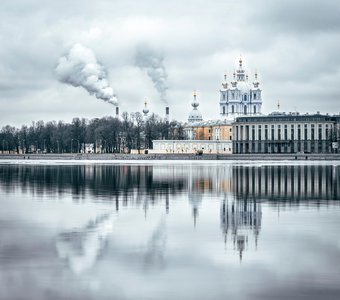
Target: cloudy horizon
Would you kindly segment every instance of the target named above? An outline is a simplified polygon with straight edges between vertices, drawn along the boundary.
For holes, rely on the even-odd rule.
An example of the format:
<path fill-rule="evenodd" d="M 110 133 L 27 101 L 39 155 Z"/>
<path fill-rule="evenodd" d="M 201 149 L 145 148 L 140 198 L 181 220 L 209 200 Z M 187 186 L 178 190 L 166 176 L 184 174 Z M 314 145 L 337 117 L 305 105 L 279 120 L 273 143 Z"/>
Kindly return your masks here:
<path fill-rule="evenodd" d="M 340 36 L 340 3 L 336 1 L 267 1 L 263 0 L 247 1 L 176 1 L 161 3 L 151 0 L 141 2 L 129 1 L 71 1 L 2 0 L 0 6 L 0 83 L 1 127 L 7 124 L 18 126 L 40 120 L 63 120 L 69 122 L 74 117 L 93 118 L 114 115 L 114 106 L 97 99 L 80 87 L 74 87 L 58 81 L 55 71 L 59 58 L 65 55 L 76 43 L 92 50 L 97 59 L 105 68 L 109 83 L 118 97 L 121 111 L 135 112 L 143 109 L 144 98 L 148 99 L 150 111 L 164 116 L 164 103 L 147 72 L 135 64 L 136 51 L 140 45 L 146 45 L 161 54 L 167 77 L 167 95 L 172 119 L 185 121 L 191 109 L 192 91 L 197 90 L 200 110 L 205 120 L 219 118 L 219 92 L 225 71 L 230 79 L 241 53 L 250 81 L 254 78 L 253 74 L 257 69 L 263 93 L 263 113 L 269 113 L 277 109 L 278 100 L 282 111 L 340 113 L 338 83 L 340 79 L 340 44 L 336 42 Z"/>

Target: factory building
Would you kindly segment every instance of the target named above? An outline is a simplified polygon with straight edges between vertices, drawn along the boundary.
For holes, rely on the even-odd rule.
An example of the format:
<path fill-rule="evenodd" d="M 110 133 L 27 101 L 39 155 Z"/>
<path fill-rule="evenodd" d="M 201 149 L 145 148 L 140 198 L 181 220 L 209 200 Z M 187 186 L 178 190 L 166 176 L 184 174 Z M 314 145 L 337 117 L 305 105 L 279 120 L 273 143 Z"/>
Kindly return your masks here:
<path fill-rule="evenodd" d="M 328 153 L 337 152 L 337 143 L 332 140 L 332 136 L 339 130 L 339 116 L 333 116 L 317 114 L 309 115 L 310 114 L 301 115 L 297 113 L 290 113 L 288 114 L 276 112 L 266 116 L 246 116 L 237 118 L 233 125 L 233 153 L 237 154 L 250 153 Z"/>

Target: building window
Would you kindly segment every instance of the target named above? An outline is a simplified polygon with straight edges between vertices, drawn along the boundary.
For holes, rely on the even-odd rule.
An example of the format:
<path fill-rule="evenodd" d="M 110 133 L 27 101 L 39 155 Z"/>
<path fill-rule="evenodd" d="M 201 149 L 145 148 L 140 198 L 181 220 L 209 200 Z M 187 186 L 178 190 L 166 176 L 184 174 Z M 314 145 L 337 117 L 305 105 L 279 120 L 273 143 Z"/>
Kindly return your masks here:
<path fill-rule="evenodd" d="M 285 125 L 284 128 L 284 139 L 287 140 L 288 140 L 288 134 L 287 125 Z"/>
<path fill-rule="evenodd" d="M 255 127 L 256 126 L 252 125 L 252 140 L 255 140 Z"/>
<path fill-rule="evenodd" d="M 274 125 L 272 125 L 271 128 L 271 140 L 274 140 Z"/>
<path fill-rule="evenodd" d="M 254 114 L 256 114 L 256 106 L 254 104 Z"/>
<path fill-rule="evenodd" d="M 318 140 L 320 140 L 321 142 L 322 138 L 322 126 L 320 123 L 318 130 Z"/>
<path fill-rule="evenodd" d="M 225 106 L 223 106 L 223 116 L 225 113 Z"/>
<path fill-rule="evenodd" d="M 233 91 L 232 93 L 232 99 L 236 98 L 235 97 L 235 93 Z"/>
<path fill-rule="evenodd" d="M 307 124 L 305 124 L 304 127 L 304 140 L 308 140 L 308 131 Z"/>
<path fill-rule="evenodd" d="M 225 94 L 223 94 L 223 100 L 225 100 L 226 96 L 225 98 Z"/>
<path fill-rule="evenodd" d="M 261 125 L 259 125 L 258 130 L 258 140 L 261 140 Z"/>
<path fill-rule="evenodd" d="M 249 140 L 249 125 L 246 125 L 246 130 L 245 134 L 246 136 L 246 140 Z"/>
<path fill-rule="evenodd" d="M 299 123 L 298 128 L 298 139 L 300 142 L 301 138 L 301 126 Z M 300 150 L 299 149 L 299 151 L 300 151 Z"/>
<path fill-rule="evenodd" d="M 246 116 L 247 112 L 247 106 L 244 106 L 244 113 Z"/>
<path fill-rule="evenodd" d="M 244 95 L 244 101 L 247 101 L 247 95 Z"/>
<path fill-rule="evenodd" d="M 294 140 L 294 125 L 291 125 L 291 140 Z"/>
<path fill-rule="evenodd" d="M 314 124 L 312 124 L 311 127 L 311 140 L 314 141 L 315 139 L 315 131 Z"/>
<path fill-rule="evenodd" d="M 257 94 L 255 92 L 254 94 L 254 100 L 256 100 L 256 98 Z"/>
<path fill-rule="evenodd" d="M 234 113 L 234 105 L 232 105 L 232 113 Z"/>
<path fill-rule="evenodd" d="M 265 125 L 265 140 L 268 140 L 268 125 Z"/>

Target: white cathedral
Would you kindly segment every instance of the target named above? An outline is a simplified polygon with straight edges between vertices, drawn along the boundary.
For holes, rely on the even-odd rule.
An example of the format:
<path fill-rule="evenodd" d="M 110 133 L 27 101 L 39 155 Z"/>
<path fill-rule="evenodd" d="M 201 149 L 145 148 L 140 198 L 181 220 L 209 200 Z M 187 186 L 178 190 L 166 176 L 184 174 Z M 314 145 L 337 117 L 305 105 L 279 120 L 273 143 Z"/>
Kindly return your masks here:
<path fill-rule="evenodd" d="M 222 118 L 233 119 L 239 116 L 248 115 L 257 115 L 261 114 L 262 102 L 261 89 L 260 91 L 259 84 L 260 84 L 257 77 L 257 71 L 255 74 L 255 79 L 253 83 L 248 82 L 248 76 L 243 68 L 243 62 L 241 57 L 239 60 L 239 69 L 233 72 L 233 79 L 229 84 L 227 81 L 227 74 L 224 75 L 224 81 L 222 84 L 222 88 L 220 91 L 220 114 Z"/>
<path fill-rule="evenodd" d="M 254 82 L 249 82 L 247 74 L 243 68 L 243 62 L 241 57 L 239 60 L 239 68 L 233 74 L 233 79 L 229 84 L 227 80 L 227 74 L 224 75 L 224 81 L 222 84 L 222 88 L 220 91 L 220 119 L 232 121 L 237 117 L 248 115 L 260 115 L 262 107 L 262 92 L 259 86 L 258 75 L 256 71 Z M 193 108 L 188 117 L 188 123 L 191 124 L 201 122 L 203 121 L 202 115 L 198 108 L 199 104 L 197 100 L 197 95 L 195 91 L 193 95 L 194 99 L 191 105 Z"/>

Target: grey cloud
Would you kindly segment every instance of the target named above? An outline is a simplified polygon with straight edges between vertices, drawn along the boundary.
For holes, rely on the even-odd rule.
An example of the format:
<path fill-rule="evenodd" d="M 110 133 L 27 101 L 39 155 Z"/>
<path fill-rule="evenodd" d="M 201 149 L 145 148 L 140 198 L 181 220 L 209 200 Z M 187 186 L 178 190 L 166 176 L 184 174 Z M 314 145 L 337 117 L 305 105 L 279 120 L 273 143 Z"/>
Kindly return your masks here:
<path fill-rule="evenodd" d="M 107 69 L 109 83 L 113 84 L 122 99 L 122 110 L 133 111 L 142 107 L 144 97 L 149 95 L 153 111 L 162 115 L 164 109 L 147 77 L 133 71 L 135 46 L 145 42 L 163 53 L 167 74 L 167 98 L 171 104 L 172 117 L 184 121 L 190 110 L 191 90 L 198 89 L 200 96 L 200 108 L 205 119 L 218 117 L 219 89 L 224 71 L 231 72 L 240 53 L 244 56 L 249 72 L 258 69 L 263 90 L 265 113 L 275 109 L 274 99 L 281 99 L 286 105 L 286 110 L 291 110 L 299 102 L 299 109 L 324 112 L 338 109 L 339 92 L 335 85 L 340 79 L 340 60 L 338 54 L 340 47 L 337 42 L 340 32 L 338 16 L 340 8 L 338 1 L 252 1 L 186 1 L 186 5 L 179 1 L 161 3 L 151 0 L 140 3 L 133 1 L 100 1 L 96 3 L 89 1 L 70 1 L 2 0 L 0 6 L 0 103 L 2 108 L 0 114 L 1 126 L 7 123 L 16 125 L 46 118 L 71 120 L 72 116 L 96 117 L 107 114 L 107 106 L 92 100 L 80 91 L 74 91 L 56 82 L 54 70 L 57 59 L 75 43 L 80 43 L 94 51 L 98 59 Z"/>
<path fill-rule="evenodd" d="M 252 20 L 256 25 L 269 26 L 269 29 L 276 30 L 276 34 L 286 34 L 288 32 L 295 35 L 303 33 L 311 33 L 329 31 L 336 31 L 340 30 L 340 2 L 335 0 L 317 1 L 300 0 L 296 1 L 291 0 L 285 1 L 258 1 L 258 8 L 252 16 Z M 256 21 L 261 20 L 261 23 Z"/>

